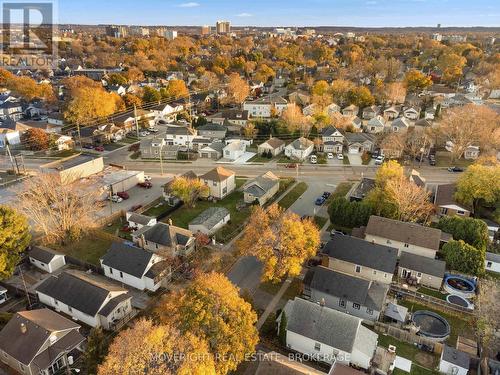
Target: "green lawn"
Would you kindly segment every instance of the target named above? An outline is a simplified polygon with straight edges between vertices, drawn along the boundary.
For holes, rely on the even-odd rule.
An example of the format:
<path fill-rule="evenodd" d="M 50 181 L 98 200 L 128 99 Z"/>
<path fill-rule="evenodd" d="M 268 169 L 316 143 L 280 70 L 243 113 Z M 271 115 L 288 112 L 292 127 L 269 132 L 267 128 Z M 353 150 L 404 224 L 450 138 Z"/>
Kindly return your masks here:
<path fill-rule="evenodd" d="M 301 164 L 304 162 L 302 161 L 293 160 L 285 156 L 281 156 L 277 161 L 277 163 L 285 164 L 292 163 L 297 164 Z"/>
<path fill-rule="evenodd" d="M 496 280 L 500 282 L 500 273 L 498 273 L 490 271 L 486 271 L 486 276 L 491 279 Z"/>
<path fill-rule="evenodd" d="M 132 144 L 140 141 L 136 138 L 126 137 L 122 139 L 121 138 L 120 143 L 127 144 Z"/>
<path fill-rule="evenodd" d="M 154 201 L 152 207 L 142 213 L 144 215 L 153 217 L 157 217 L 171 209 L 172 207 L 167 204 L 163 197 L 160 197 Z"/>
<path fill-rule="evenodd" d="M 305 182 L 300 182 L 279 201 L 278 203 L 282 208 L 287 209 L 307 190 L 308 186 Z"/>
<path fill-rule="evenodd" d="M 342 182 L 338 184 L 334 192 L 331 196 L 329 200 L 331 200 L 338 197 L 345 197 L 354 184 L 350 182 Z"/>
<path fill-rule="evenodd" d="M 437 371 L 428 369 L 420 366 L 414 363 L 412 365 L 411 372 L 409 373 L 406 372 L 397 368 L 394 369 L 392 373 L 394 375 L 408 375 L 406 374 L 415 375 L 436 375 L 440 373 Z"/>
<path fill-rule="evenodd" d="M 127 240 L 132 240 L 132 237 L 130 232 L 125 232 L 121 230 L 122 227 L 127 224 L 127 223 L 124 217 L 120 217 L 120 218 L 109 225 L 105 225 L 102 229 L 104 231 L 111 234 Z"/>
<path fill-rule="evenodd" d="M 90 233 L 78 241 L 67 245 L 49 245 L 56 250 L 58 250 L 68 255 L 83 261 L 97 265 L 99 265 L 99 260 L 107 251 L 113 242 L 111 238 L 105 238 L 101 236 Z"/>
<path fill-rule="evenodd" d="M 247 161 L 249 162 L 262 163 L 266 163 L 272 160 L 272 158 L 268 158 L 260 155 L 257 153 L 256 155 L 249 160 Z"/>
<path fill-rule="evenodd" d="M 51 155 L 51 156 L 63 158 L 72 156 L 80 153 L 79 152 L 79 151 L 74 150 L 70 149 L 71 150 L 65 150 L 59 151 Z"/>
<path fill-rule="evenodd" d="M 344 155 L 343 158 L 343 164 L 346 165 L 350 165 L 350 163 L 349 159 L 347 155 Z"/>
<path fill-rule="evenodd" d="M 430 353 L 426 353 L 429 359 L 432 357 L 432 363 L 425 363 L 422 356 L 423 352 L 413 345 L 409 343 L 401 341 L 391 336 L 387 335 L 379 334 L 378 341 L 379 346 L 386 348 L 390 345 L 396 346 L 396 354 L 409 360 L 413 362 L 426 367 L 427 368 L 433 368 L 437 365 L 438 357 Z M 401 375 L 406 372 L 401 371 Z M 412 367 L 412 375 L 413 373 L 413 365 Z"/>
<path fill-rule="evenodd" d="M 453 166 L 464 167 L 464 168 L 468 166 L 474 162 L 473 160 L 467 160 L 462 158 L 457 160 L 452 161 L 451 158 L 451 153 L 450 153 L 446 151 L 438 151 L 436 154 L 436 166 L 439 167 L 448 167 Z"/>
<path fill-rule="evenodd" d="M 447 339 L 447 343 L 451 346 L 455 347 L 457 340 L 457 338 L 459 335 L 467 338 L 474 339 L 475 335 L 473 323 L 470 318 L 473 318 L 462 314 L 463 318 L 453 315 L 445 313 L 441 311 L 425 305 L 408 300 L 404 300 L 399 302 L 399 304 L 408 308 L 410 312 L 421 310 L 426 310 L 434 312 L 438 314 L 447 320 L 450 325 L 451 329 L 450 337 Z"/>
<path fill-rule="evenodd" d="M 323 228 L 328 219 L 324 217 L 318 216 L 314 216 L 314 221 L 316 225 L 318 228 L 319 229 Z"/>
<path fill-rule="evenodd" d="M 437 290 L 424 287 L 419 287 L 421 288 L 418 288 L 417 292 L 431 296 L 442 300 L 446 300 L 446 298 L 447 294 L 444 294 Z"/>

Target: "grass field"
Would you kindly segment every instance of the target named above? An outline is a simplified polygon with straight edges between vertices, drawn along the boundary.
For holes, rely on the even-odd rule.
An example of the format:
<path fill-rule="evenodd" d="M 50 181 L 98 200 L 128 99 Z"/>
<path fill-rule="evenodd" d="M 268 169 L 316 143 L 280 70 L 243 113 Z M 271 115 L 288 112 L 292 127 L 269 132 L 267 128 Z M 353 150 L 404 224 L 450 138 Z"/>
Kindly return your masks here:
<path fill-rule="evenodd" d="M 97 265 L 99 265 L 99 260 L 107 251 L 111 245 L 112 239 L 90 233 L 78 241 L 67 245 L 50 245 L 51 247 L 68 255 L 83 261 Z"/>
<path fill-rule="evenodd" d="M 279 201 L 278 203 L 282 208 L 287 209 L 307 190 L 308 186 L 305 182 L 300 182 Z"/>
<path fill-rule="evenodd" d="M 473 163 L 473 160 L 467 160 L 462 158 L 457 160 L 452 161 L 451 158 L 451 153 L 450 153 L 446 151 L 438 151 L 436 154 L 436 166 L 439 167 L 445 167 L 456 166 L 465 168 L 466 167 Z"/>
<path fill-rule="evenodd" d="M 424 287 L 420 287 L 417 291 L 417 292 L 431 296 L 442 300 L 446 300 L 446 298 L 447 294 L 444 294 L 437 290 L 431 289 Z"/>

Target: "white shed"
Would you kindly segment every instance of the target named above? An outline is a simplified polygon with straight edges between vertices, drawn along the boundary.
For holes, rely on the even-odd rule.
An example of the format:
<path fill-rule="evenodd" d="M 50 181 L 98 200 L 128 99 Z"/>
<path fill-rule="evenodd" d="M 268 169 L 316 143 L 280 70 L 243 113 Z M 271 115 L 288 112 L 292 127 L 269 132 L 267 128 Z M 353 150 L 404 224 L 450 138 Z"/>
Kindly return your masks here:
<path fill-rule="evenodd" d="M 29 259 L 31 264 L 40 269 L 49 273 L 52 273 L 61 268 L 66 264 L 65 259 L 65 255 L 57 252 L 49 248 L 42 246 L 34 246 L 29 252 Z"/>

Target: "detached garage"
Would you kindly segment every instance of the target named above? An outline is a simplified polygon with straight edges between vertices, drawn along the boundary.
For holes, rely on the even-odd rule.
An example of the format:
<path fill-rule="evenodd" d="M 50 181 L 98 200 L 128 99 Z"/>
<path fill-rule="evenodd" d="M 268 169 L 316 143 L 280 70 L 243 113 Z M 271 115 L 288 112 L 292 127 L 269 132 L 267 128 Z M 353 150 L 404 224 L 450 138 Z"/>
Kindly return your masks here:
<path fill-rule="evenodd" d="M 49 273 L 52 273 L 61 268 L 66 264 L 64 255 L 44 246 L 34 246 L 29 252 L 29 259 L 31 264 L 40 269 Z"/>
<path fill-rule="evenodd" d="M 108 174 L 103 177 L 104 184 L 108 189 L 110 185 L 114 193 L 119 192 L 126 191 L 137 185 L 139 183 L 144 181 L 144 171 L 136 171 L 120 170 Z"/>

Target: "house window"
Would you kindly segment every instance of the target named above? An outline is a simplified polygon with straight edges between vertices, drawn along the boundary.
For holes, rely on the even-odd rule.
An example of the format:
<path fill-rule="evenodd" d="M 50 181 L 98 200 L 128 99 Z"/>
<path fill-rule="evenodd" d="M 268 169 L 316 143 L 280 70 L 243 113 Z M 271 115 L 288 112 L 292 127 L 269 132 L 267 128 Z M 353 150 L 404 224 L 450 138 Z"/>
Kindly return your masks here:
<path fill-rule="evenodd" d="M 346 301 L 341 299 L 339 301 L 339 306 L 341 307 L 345 307 L 346 305 Z"/>
<path fill-rule="evenodd" d="M 367 309 L 366 311 L 368 315 L 373 315 L 373 310 L 368 308 Z"/>
<path fill-rule="evenodd" d="M 441 214 L 446 215 L 448 210 L 447 208 L 441 208 Z"/>
<path fill-rule="evenodd" d="M 492 267 L 492 263 L 493 262 L 489 261 L 487 262 L 487 266 L 485 267 L 490 268 Z"/>
<path fill-rule="evenodd" d="M 405 248 L 408 248 L 409 246 L 408 242 L 407 244 L 406 242 L 404 245 Z"/>
<path fill-rule="evenodd" d="M 155 244 L 156 249 L 160 248 L 159 247 L 158 244 Z"/>
<path fill-rule="evenodd" d="M 68 306 L 68 311 L 71 312 L 72 312 L 72 308 Z"/>
<path fill-rule="evenodd" d="M 113 274 L 113 270 L 110 266 L 109 270 L 110 274 Z"/>
<path fill-rule="evenodd" d="M 386 242 L 387 244 L 391 244 L 391 240 L 387 240 Z"/>
<path fill-rule="evenodd" d="M 355 271 L 356 273 L 360 273 L 361 271 L 361 266 L 357 265 L 356 264 Z"/>
<path fill-rule="evenodd" d="M 54 299 L 54 304 L 57 305 L 58 305 L 58 301 Z"/>
<path fill-rule="evenodd" d="M 465 212 L 461 210 L 457 210 L 457 214 L 460 215 L 465 215 Z"/>
<path fill-rule="evenodd" d="M 320 351 L 321 349 L 321 344 L 319 343 L 315 343 L 314 348 L 315 351 Z"/>
<path fill-rule="evenodd" d="M 422 275 L 422 273 L 421 272 L 417 272 L 417 277 L 421 277 Z"/>
<path fill-rule="evenodd" d="M 224 187 L 222 191 L 223 194 L 226 194 L 227 192 L 227 187 Z"/>
<path fill-rule="evenodd" d="M 212 184 L 213 186 L 217 186 L 217 182 L 215 181 L 213 181 Z"/>
<path fill-rule="evenodd" d="M 120 278 L 123 278 L 123 272 L 120 271 Z"/>
<path fill-rule="evenodd" d="M 353 304 L 353 308 L 357 310 L 361 309 L 360 308 L 360 304 L 354 303 Z"/>
<path fill-rule="evenodd" d="M 373 275 L 376 275 L 377 273 L 377 271 L 375 270 L 373 270 Z"/>

